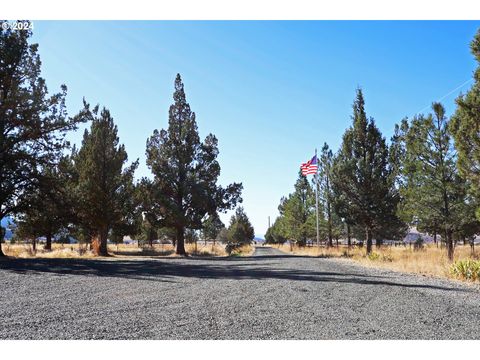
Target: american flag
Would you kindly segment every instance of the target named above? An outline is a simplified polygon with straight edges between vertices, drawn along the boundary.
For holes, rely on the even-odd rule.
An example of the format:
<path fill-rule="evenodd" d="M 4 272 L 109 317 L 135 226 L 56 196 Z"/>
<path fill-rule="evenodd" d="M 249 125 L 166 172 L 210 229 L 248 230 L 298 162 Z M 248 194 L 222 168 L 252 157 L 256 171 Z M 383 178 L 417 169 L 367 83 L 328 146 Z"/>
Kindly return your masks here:
<path fill-rule="evenodd" d="M 306 163 L 302 163 L 301 168 L 302 173 L 303 175 L 316 174 L 318 169 L 318 162 L 317 157 L 318 156 L 314 155 L 311 160 L 307 161 Z"/>

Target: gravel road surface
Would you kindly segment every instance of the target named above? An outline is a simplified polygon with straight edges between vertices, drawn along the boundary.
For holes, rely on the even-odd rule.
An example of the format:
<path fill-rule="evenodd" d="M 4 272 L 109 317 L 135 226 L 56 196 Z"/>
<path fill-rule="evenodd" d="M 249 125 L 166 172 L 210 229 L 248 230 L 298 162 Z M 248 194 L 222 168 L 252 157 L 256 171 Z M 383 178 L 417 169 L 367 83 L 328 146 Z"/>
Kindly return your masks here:
<path fill-rule="evenodd" d="M 480 339 L 480 292 L 477 288 L 454 282 L 361 267 L 349 261 L 289 256 L 275 249 L 258 247 L 252 257 L 236 258 L 134 258 L 98 260 L 64 259 L 18 259 L 0 260 L 0 339 Z"/>

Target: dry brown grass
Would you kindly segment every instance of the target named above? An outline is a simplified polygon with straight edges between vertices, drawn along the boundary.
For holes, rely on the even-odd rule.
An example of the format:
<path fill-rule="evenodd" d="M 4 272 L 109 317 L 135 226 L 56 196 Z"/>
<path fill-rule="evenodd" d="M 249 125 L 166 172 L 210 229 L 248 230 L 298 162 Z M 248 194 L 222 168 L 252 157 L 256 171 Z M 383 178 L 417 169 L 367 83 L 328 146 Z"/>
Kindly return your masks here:
<path fill-rule="evenodd" d="M 186 244 L 185 248 L 188 254 L 195 256 L 226 256 L 227 254 L 223 245 L 216 243 L 215 245 L 211 244 L 204 245 L 206 244 L 199 242 L 197 243 L 197 247 L 195 250 L 195 244 Z"/>
<path fill-rule="evenodd" d="M 23 258 L 93 258 L 97 256 L 84 245 L 74 244 L 52 244 L 52 251 L 45 251 L 42 244 L 37 244 L 37 251 L 33 253 L 32 244 L 11 244 L 5 243 L 1 245 L 5 254 L 10 257 Z M 127 257 L 164 256 L 175 256 L 175 248 L 170 244 L 155 244 L 151 247 L 139 247 L 135 245 L 120 244 L 118 245 L 109 244 L 108 248 L 110 256 L 122 258 Z M 194 256 L 227 256 L 223 245 L 219 244 L 211 245 L 198 242 L 196 250 L 194 244 L 186 244 L 185 247 L 188 254 Z"/>
<path fill-rule="evenodd" d="M 6 244 L 2 244 L 2 248 L 5 254 L 10 257 L 25 258 L 91 258 L 95 257 L 92 251 L 87 250 L 86 247 L 76 244 L 52 244 L 52 251 L 47 251 L 43 249 L 43 245 L 37 243 L 37 250 L 34 252 L 31 244 Z"/>
<path fill-rule="evenodd" d="M 320 247 L 306 247 L 302 248 L 294 246 L 292 251 L 289 245 L 277 246 L 282 251 L 296 255 L 330 257 L 346 259 L 350 259 L 365 266 L 388 269 L 392 270 L 431 276 L 452 278 L 453 276 L 450 271 L 450 267 L 452 263 L 448 260 L 445 248 L 440 248 L 435 245 L 427 245 L 421 250 L 414 250 L 413 247 L 399 247 L 383 246 L 379 248 L 374 247 L 372 255 L 367 258 L 365 248 L 356 247 L 349 249 L 345 246 L 334 247 L 330 248 Z M 455 250 L 454 260 L 472 259 L 471 251 L 469 246 L 458 245 Z M 479 258 L 477 255 L 472 258 Z"/>
<path fill-rule="evenodd" d="M 233 256 L 251 256 L 253 253 L 255 249 L 254 246 L 246 244 L 247 245 L 242 245 L 242 246 L 234 250 L 232 253 Z"/>

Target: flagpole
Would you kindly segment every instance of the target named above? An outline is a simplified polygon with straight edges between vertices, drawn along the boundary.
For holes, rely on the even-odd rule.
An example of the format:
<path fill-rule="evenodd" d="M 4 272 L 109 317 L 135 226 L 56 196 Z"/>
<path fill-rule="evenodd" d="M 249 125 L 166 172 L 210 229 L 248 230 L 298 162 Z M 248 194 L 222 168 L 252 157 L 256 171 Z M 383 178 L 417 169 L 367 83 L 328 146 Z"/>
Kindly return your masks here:
<path fill-rule="evenodd" d="M 317 153 L 317 149 L 315 149 L 315 156 L 317 163 L 317 169 L 315 175 L 316 184 L 315 188 L 316 204 L 316 223 L 317 243 L 317 247 L 319 248 L 320 243 L 319 242 L 319 223 L 318 204 L 318 169 L 319 167 Z"/>

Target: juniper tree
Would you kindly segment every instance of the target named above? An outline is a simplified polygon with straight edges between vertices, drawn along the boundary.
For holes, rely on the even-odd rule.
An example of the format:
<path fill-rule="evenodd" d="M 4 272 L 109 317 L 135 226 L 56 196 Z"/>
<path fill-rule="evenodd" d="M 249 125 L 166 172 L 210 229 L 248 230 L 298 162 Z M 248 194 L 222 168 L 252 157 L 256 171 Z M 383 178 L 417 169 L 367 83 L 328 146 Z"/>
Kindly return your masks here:
<path fill-rule="evenodd" d="M 94 251 L 99 255 L 108 256 L 107 245 L 107 239 L 112 230 L 123 235 L 130 231 L 129 227 L 134 225 L 136 213 L 133 178 L 134 172 L 138 165 L 138 160 L 127 166 L 126 165 L 128 158 L 124 145 L 119 143 L 119 139 L 117 135 L 117 128 L 108 110 L 104 108 L 100 111 L 98 105 L 92 109 L 84 101 L 84 108 L 78 117 L 92 122 L 90 130 L 85 130 L 81 147 L 75 157 L 75 165 L 78 176 L 77 190 L 80 196 L 80 201 L 78 210 L 81 226 L 89 232 L 93 242 Z"/>
<path fill-rule="evenodd" d="M 284 217 L 277 217 L 273 224 L 267 231 L 265 235 L 265 242 L 268 244 L 284 244 L 287 240 L 284 235 L 283 226 Z"/>
<path fill-rule="evenodd" d="M 311 186 L 306 177 L 299 171 L 299 176 L 294 186 L 295 190 L 287 197 L 283 197 L 280 202 L 279 209 L 281 220 L 283 224 L 282 229 L 282 236 L 304 247 L 308 238 L 316 236 L 315 202 L 314 191 Z"/>
<path fill-rule="evenodd" d="M 464 95 L 459 96 L 456 100 L 457 106 L 455 113 L 452 118 L 450 129 L 453 134 L 456 149 L 458 153 L 457 161 L 460 174 L 469 181 L 476 198 L 480 200 L 480 96 L 480 28 L 470 45 L 471 51 L 479 65 L 474 73 L 474 83 L 469 91 Z M 480 207 L 477 210 L 477 217 L 480 221 Z"/>
<path fill-rule="evenodd" d="M 207 240 L 213 240 L 214 244 L 219 233 L 225 226 L 221 220 L 218 215 L 218 213 L 214 213 L 214 214 L 209 216 L 203 221 L 202 226 L 202 234 L 206 244 Z"/>
<path fill-rule="evenodd" d="M 253 241 L 254 237 L 254 229 L 250 222 L 248 217 L 243 208 L 244 207 L 238 207 L 235 212 L 232 216 L 230 220 L 230 224 L 228 230 L 228 237 L 230 242 L 234 244 L 239 245 L 249 244 Z"/>
<path fill-rule="evenodd" d="M 189 228 L 197 230 L 202 228 L 202 219 L 208 214 L 212 215 L 217 212 L 223 212 L 236 206 L 237 202 L 241 202 L 242 183 L 232 183 L 224 188 L 216 184 L 220 173 L 220 165 L 216 159 L 218 155 L 218 139 L 213 135 L 209 133 L 202 143 L 199 136 L 195 116 L 187 102 L 181 77 L 178 73 L 175 81 L 174 104 L 170 105 L 168 128 L 154 131 L 153 135 L 148 139 L 146 148 L 147 164 L 154 176 L 151 195 L 156 211 L 156 217 L 161 225 L 175 229 L 176 235 L 176 254 L 186 254 L 184 246 L 185 229 Z"/>
<path fill-rule="evenodd" d="M 364 229 L 367 246 L 367 253 L 371 253 L 372 239 L 376 231 L 396 217 L 396 205 L 399 199 L 398 194 L 394 186 L 392 171 L 388 161 L 388 150 L 385 140 L 382 136 L 373 119 L 367 119 L 362 91 L 358 88 L 353 107 L 353 125 L 344 133 L 341 150 L 333 169 L 334 173 L 336 192 L 340 194 L 343 199 L 348 202 L 349 219 L 353 220 L 356 225 L 360 226 Z"/>
<path fill-rule="evenodd" d="M 59 164 L 42 170 L 42 175 L 38 188 L 30 194 L 28 204 L 17 217 L 19 227 L 24 229 L 23 232 L 35 237 L 42 236 L 46 237 L 45 250 L 51 250 L 53 237 L 61 231 L 68 228 L 71 224 L 75 222 L 75 199 L 70 185 L 69 158 L 66 156 L 60 160 Z"/>
<path fill-rule="evenodd" d="M 61 85 L 61 91 L 49 96 L 45 80 L 41 76 L 41 63 L 38 51 L 38 44 L 30 44 L 29 40 L 32 35 L 31 30 L 14 30 L 1 26 L 5 22 L 0 20 L 0 182 L 0 219 L 23 211 L 28 203 L 29 196 L 38 189 L 42 176 L 42 170 L 50 167 L 57 163 L 62 150 L 68 145 L 64 137 L 67 131 L 75 129 L 77 120 L 67 118 L 65 107 L 66 86 Z M 3 255 L 0 241 L 0 256 Z"/>
<path fill-rule="evenodd" d="M 405 162 L 403 172 L 405 183 L 400 189 L 403 200 L 401 206 L 406 217 L 413 221 L 429 226 L 437 224 L 446 242 L 448 258 L 452 261 L 454 252 L 453 241 L 453 235 L 460 220 L 461 209 L 465 199 L 465 182 L 459 178 L 456 166 L 456 153 L 448 129 L 448 123 L 444 107 L 439 103 L 432 103 L 433 114 L 426 116 L 420 115 L 414 118 L 410 125 L 405 139 L 406 147 Z"/>

